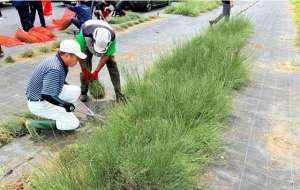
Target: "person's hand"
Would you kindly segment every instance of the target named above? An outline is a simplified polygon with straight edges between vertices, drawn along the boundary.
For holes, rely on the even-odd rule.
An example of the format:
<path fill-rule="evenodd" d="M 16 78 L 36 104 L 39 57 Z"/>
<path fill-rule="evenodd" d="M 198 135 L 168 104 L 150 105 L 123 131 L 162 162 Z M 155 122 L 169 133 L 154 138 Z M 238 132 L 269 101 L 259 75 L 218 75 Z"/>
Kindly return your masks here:
<path fill-rule="evenodd" d="M 75 108 L 74 104 L 67 102 L 66 102 L 63 107 L 65 108 L 67 112 L 72 112 L 76 109 Z"/>
<path fill-rule="evenodd" d="M 83 79 L 88 81 L 89 80 L 90 80 L 92 75 L 91 74 L 86 68 L 82 68 L 83 78 Z"/>
<path fill-rule="evenodd" d="M 98 80 L 99 79 L 98 74 L 99 76 L 99 71 L 96 70 L 92 73 L 91 78 L 93 80 Z"/>

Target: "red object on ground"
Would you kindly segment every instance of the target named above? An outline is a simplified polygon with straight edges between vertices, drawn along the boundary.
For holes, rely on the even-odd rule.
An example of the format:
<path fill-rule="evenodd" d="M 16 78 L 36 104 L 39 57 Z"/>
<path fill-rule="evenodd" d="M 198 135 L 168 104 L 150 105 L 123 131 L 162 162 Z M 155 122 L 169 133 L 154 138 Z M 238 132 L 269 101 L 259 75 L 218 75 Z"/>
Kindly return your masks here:
<path fill-rule="evenodd" d="M 23 182 L 19 181 L 17 181 L 15 185 L 16 189 L 19 190 L 24 189 L 24 185 Z"/>
<path fill-rule="evenodd" d="M 42 0 L 43 6 L 43 15 L 46 16 L 51 16 L 52 14 L 52 7 L 51 0 Z"/>
<path fill-rule="evenodd" d="M 23 42 L 30 43 L 35 43 L 39 42 L 39 39 L 32 35 L 31 36 L 28 32 L 21 30 L 23 29 L 18 29 L 15 35 L 15 37 L 19 40 Z"/>
<path fill-rule="evenodd" d="M 50 29 L 42 27 L 35 27 L 33 28 L 32 29 L 31 27 L 30 32 L 35 31 L 33 32 L 37 32 L 43 35 L 47 36 L 52 39 L 56 37 L 53 32 L 50 31 Z"/>
<path fill-rule="evenodd" d="M 7 47 L 12 47 L 20 45 L 24 44 L 21 42 L 21 41 L 13 37 L 6 36 L 2 35 L 0 35 L 0 45 Z"/>
<path fill-rule="evenodd" d="M 55 27 L 59 30 L 64 30 L 71 24 L 71 20 L 76 14 L 72 11 L 68 10 L 70 9 L 65 9 L 65 11 L 63 17 L 59 19 L 53 19 L 53 23 Z"/>
<path fill-rule="evenodd" d="M 21 30 L 23 29 L 18 29 L 15 36 L 19 40 L 26 43 L 37 43 L 50 41 L 54 39 L 54 35 L 52 32 L 45 28 L 43 29 L 40 27 L 35 27 L 37 28 L 33 28 L 28 32 Z"/>
<path fill-rule="evenodd" d="M 53 39 L 48 36 L 35 31 L 29 31 L 29 33 L 28 31 L 29 35 L 31 35 L 38 39 L 38 42 L 45 42 L 50 41 Z"/>

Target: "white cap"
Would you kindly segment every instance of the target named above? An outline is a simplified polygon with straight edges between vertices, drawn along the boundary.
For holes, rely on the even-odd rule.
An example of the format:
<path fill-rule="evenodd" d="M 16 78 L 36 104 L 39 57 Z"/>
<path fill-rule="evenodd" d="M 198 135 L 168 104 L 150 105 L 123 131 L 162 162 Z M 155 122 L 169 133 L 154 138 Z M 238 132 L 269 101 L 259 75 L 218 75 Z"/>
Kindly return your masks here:
<path fill-rule="evenodd" d="M 94 47 L 94 49 L 96 52 L 102 54 L 107 52 L 108 46 L 111 41 L 111 34 L 109 30 L 105 28 L 97 28 L 94 32 L 93 36 L 95 40 Z"/>
<path fill-rule="evenodd" d="M 70 39 L 66 39 L 68 40 L 63 40 L 60 44 L 60 48 L 58 49 L 62 52 L 69 53 L 76 55 L 78 58 L 82 59 L 86 59 L 86 54 L 82 53 L 81 50 L 79 43 L 74 40 Z"/>

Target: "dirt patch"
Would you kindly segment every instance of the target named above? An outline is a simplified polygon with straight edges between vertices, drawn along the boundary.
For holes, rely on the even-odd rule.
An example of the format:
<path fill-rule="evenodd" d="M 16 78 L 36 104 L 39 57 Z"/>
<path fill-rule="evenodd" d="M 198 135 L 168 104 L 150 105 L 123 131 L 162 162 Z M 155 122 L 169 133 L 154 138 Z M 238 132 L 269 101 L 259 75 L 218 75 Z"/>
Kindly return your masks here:
<path fill-rule="evenodd" d="M 300 72 L 300 62 L 298 61 L 287 61 L 289 62 L 282 63 L 278 65 L 277 69 L 281 72 L 285 72 L 296 73 Z"/>
<path fill-rule="evenodd" d="M 288 160 L 290 160 L 293 156 L 295 160 L 296 159 L 300 159 L 300 123 L 293 123 L 281 121 L 282 122 L 279 122 L 275 123 L 275 127 L 272 128 L 270 132 L 267 136 L 267 148 L 269 152 L 271 157 L 276 158 L 282 158 Z"/>
<path fill-rule="evenodd" d="M 260 49 L 264 48 L 264 45 L 262 44 L 257 43 L 259 44 L 254 44 L 254 48 L 259 49 Z"/>

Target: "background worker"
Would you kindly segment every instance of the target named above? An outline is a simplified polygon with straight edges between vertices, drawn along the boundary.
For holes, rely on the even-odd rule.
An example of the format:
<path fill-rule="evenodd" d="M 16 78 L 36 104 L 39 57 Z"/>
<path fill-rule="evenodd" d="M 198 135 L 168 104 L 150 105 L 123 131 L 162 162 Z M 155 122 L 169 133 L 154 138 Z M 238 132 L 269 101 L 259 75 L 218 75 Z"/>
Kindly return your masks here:
<path fill-rule="evenodd" d="M 31 16 L 31 21 L 32 25 L 34 25 L 36 13 L 37 12 L 39 16 L 40 22 L 42 27 L 46 27 L 45 20 L 43 12 L 43 6 L 41 0 L 35 0 L 33 1 L 29 1 L 30 10 Z"/>
<path fill-rule="evenodd" d="M 229 21 L 230 17 L 231 9 L 233 6 L 233 0 L 222 0 L 223 9 L 221 14 L 215 19 L 210 21 L 209 22 L 211 26 L 214 24 L 218 23 L 221 19 L 225 17 L 225 20 L 228 21 Z"/>
<path fill-rule="evenodd" d="M 83 69 L 81 80 L 81 101 L 84 102 L 88 101 L 88 88 L 90 79 L 94 80 L 98 80 L 98 76 L 101 69 L 106 65 L 113 85 L 116 97 L 117 102 L 121 101 L 126 102 L 126 98 L 121 91 L 120 76 L 117 64 L 114 58 L 116 51 L 116 38 L 115 34 L 113 30 L 108 23 L 102 20 L 89 20 L 82 25 L 80 33 L 77 35 L 76 39 L 79 43 L 83 52 L 88 56 L 85 62 L 81 62 L 82 71 Z M 92 60 L 93 56 L 101 57 L 99 62 L 96 68 L 92 74 Z"/>
<path fill-rule="evenodd" d="M 24 31 L 28 32 L 33 26 L 31 22 L 31 16 L 30 11 L 29 2 L 25 0 L 14 0 L 16 1 L 12 1 L 13 5 L 14 5 L 18 12 L 21 24 Z"/>
<path fill-rule="evenodd" d="M 29 132 L 36 129 L 48 129 L 71 130 L 75 129 L 79 127 L 79 119 L 71 112 L 75 110 L 74 103 L 77 101 L 80 95 L 80 88 L 73 85 L 66 85 L 65 80 L 67 76 L 69 67 L 74 67 L 80 59 L 85 59 L 86 55 L 81 52 L 79 44 L 74 40 L 65 40 L 61 42 L 59 50 L 57 54 L 41 62 L 34 70 L 30 80 L 26 91 L 27 103 L 29 110 L 34 114 L 45 119 L 39 120 L 30 120 L 26 121 L 25 125 Z"/>
<path fill-rule="evenodd" d="M 80 29 L 82 24 L 88 20 L 92 19 L 91 8 L 83 1 L 79 1 L 75 6 L 69 5 L 68 8 L 69 9 L 77 14 L 71 19 L 71 23 L 75 25 L 78 29 Z"/>
<path fill-rule="evenodd" d="M 0 58 L 3 57 L 4 57 L 4 53 L 0 44 Z"/>

